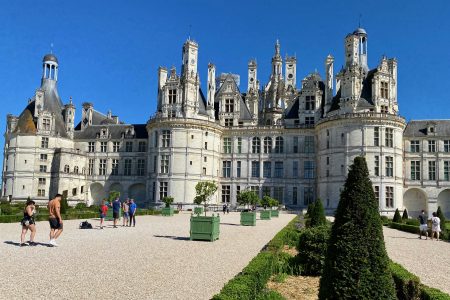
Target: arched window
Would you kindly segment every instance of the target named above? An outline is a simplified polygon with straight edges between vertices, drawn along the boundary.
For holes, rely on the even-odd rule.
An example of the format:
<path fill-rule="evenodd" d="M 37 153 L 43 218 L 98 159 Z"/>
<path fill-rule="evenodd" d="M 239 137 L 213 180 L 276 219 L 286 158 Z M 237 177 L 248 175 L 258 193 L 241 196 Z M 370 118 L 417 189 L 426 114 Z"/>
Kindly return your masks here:
<path fill-rule="evenodd" d="M 283 153 L 284 149 L 284 142 L 283 137 L 276 137 L 275 144 L 275 153 Z"/>
<path fill-rule="evenodd" d="M 76 166 L 74 168 L 74 173 L 77 174 L 79 173 L 79 168 L 80 167 Z"/>
<path fill-rule="evenodd" d="M 260 150 L 260 138 L 258 137 L 254 137 L 252 140 L 252 153 L 258 153 L 262 152 Z"/>
<path fill-rule="evenodd" d="M 264 153 L 271 153 L 272 151 L 272 138 L 270 137 L 265 137 L 264 140 Z"/>
<path fill-rule="evenodd" d="M 64 170 L 65 173 L 69 173 L 70 171 L 69 165 L 65 165 Z"/>
<path fill-rule="evenodd" d="M 86 171 L 86 169 L 84 166 L 82 169 L 82 175 L 85 175 Z"/>

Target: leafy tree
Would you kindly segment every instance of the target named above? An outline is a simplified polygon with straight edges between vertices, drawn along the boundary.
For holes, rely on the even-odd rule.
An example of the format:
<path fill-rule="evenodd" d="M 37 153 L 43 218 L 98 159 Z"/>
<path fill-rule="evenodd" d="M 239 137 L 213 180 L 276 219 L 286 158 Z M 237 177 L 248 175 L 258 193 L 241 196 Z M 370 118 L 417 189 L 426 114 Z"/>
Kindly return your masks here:
<path fill-rule="evenodd" d="M 210 199 L 211 196 L 216 192 L 218 188 L 217 184 L 213 181 L 201 181 L 196 184 L 195 190 L 196 188 L 196 196 L 194 199 L 194 203 L 198 205 L 204 205 L 205 217 L 206 215 L 206 209 L 207 203 Z"/>
<path fill-rule="evenodd" d="M 408 220 L 409 218 L 409 216 L 406 208 L 405 208 L 402 215 L 402 220 Z"/>
<path fill-rule="evenodd" d="M 309 219 L 308 225 L 311 227 L 321 226 L 326 224 L 326 219 L 324 210 L 322 202 L 320 199 L 317 199 L 313 205 L 311 213 L 308 215 Z"/>
<path fill-rule="evenodd" d="M 446 221 L 445 216 L 442 211 L 440 206 L 439 205 L 437 210 L 436 214 L 437 212 L 437 217 L 439 217 L 440 221 L 441 230 L 444 231 L 446 231 Z"/>
<path fill-rule="evenodd" d="M 60 213 L 62 214 L 66 214 L 68 209 L 69 209 L 68 200 L 67 202 L 67 197 L 65 196 L 63 196 L 61 200 L 60 207 Z"/>
<path fill-rule="evenodd" d="M 120 197 L 120 195 L 121 195 L 119 191 L 110 191 L 109 193 L 108 200 L 110 203 L 115 200 L 115 199 Z"/>
<path fill-rule="evenodd" d="M 378 209 L 378 205 L 369 176 L 365 157 L 356 157 L 353 164 L 350 168 L 346 182 L 340 196 L 340 201 L 338 205 L 328 245 L 324 268 L 320 282 L 319 299 L 397 299 L 392 276 L 389 270 L 389 260 L 385 248 L 382 225 Z"/>
<path fill-rule="evenodd" d="M 267 207 L 271 207 L 271 203 L 272 205 L 276 200 L 267 195 L 264 195 L 261 201 L 261 204 L 264 208 L 265 210 Z"/>
<path fill-rule="evenodd" d="M 279 201 L 273 198 L 272 197 L 270 202 L 269 203 L 269 207 L 271 208 L 280 206 L 279 205 Z"/>
<path fill-rule="evenodd" d="M 174 198 L 170 196 L 167 196 L 162 198 L 162 202 L 165 203 L 165 207 L 168 208 L 169 208 L 172 203 L 174 202 Z"/>
<path fill-rule="evenodd" d="M 393 220 L 393 222 L 398 223 L 402 223 L 402 217 L 400 215 L 398 208 L 397 208 L 394 215 Z"/>
<path fill-rule="evenodd" d="M 256 193 L 256 192 L 250 190 L 247 190 L 240 192 L 238 196 L 237 197 L 237 201 L 239 205 L 242 205 L 247 207 L 248 209 L 251 204 L 253 206 L 258 204 L 261 201 Z"/>

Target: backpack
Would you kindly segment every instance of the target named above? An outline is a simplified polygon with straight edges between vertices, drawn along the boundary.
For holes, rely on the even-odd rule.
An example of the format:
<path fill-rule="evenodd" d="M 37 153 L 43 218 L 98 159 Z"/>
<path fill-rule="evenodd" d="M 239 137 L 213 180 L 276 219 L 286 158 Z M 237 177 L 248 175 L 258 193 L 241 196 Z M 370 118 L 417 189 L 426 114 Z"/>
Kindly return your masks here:
<path fill-rule="evenodd" d="M 91 229 L 93 228 L 91 224 L 86 220 L 87 221 L 83 221 L 82 224 L 81 222 L 79 228 L 82 229 Z"/>

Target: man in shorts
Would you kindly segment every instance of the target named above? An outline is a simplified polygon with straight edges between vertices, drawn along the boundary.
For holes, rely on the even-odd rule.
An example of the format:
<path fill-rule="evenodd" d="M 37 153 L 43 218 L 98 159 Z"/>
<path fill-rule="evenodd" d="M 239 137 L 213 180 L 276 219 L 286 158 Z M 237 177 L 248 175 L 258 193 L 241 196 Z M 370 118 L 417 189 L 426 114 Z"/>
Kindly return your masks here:
<path fill-rule="evenodd" d="M 422 210 L 421 213 L 418 218 L 419 220 L 419 226 L 420 232 L 419 237 L 421 240 L 422 234 L 423 232 L 427 240 L 428 236 L 428 233 L 427 218 L 424 210 Z"/>
<path fill-rule="evenodd" d="M 53 199 L 49 201 L 48 206 L 49 213 L 50 235 L 50 239 L 49 244 L 52 246 L 58 246 L 56 242 L 56 240 L 61 234 L 63 230 L 63 222 L 61 217 L 60 210 L 61 205 L 60 203 L 62 196 L 61 194 L 57 194 Z"/>
<path fill-rule="evenodd" d="M 117 223 L 119 219 L 120 216 L 121 202 L 120 202 L 118 197 L 113 201 L 112 205 L 113 211 L 113 217 L 114 221 L 113 222 L 114 228 L 117 228 Z"/>
<path fill-rule="evenodd" d="M 128 226 L 129 218 L 129 199 L 125 200 L 122 205 L 123 217 L 123 227 Z"/>

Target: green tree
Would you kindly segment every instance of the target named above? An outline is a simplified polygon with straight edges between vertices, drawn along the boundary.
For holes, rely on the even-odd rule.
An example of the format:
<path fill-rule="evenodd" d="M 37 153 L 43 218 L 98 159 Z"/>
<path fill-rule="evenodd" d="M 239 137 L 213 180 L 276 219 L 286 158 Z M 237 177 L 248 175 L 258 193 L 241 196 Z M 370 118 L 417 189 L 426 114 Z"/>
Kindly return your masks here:
<path fill-rule="evenodd" d="M 120 197 L 120 195 L 121 195 L 119 191 L 110 191 L 108 197 L 108 199 L 109 203 L 110 203 L 115 200 L 115 199 Z"/>
<path fill-rule="evenodd" d="M 330 231 L 330 226 L 324 225 L 326 226 L 318 226 L 301 230 L 299 235 L 297 248 L 298 252 L 296 259 L 300 265 L 302 275 L 315 276 L 322 274 L 325 258 Z"/>
<path fill-rule="evenodd" d="M 270 204 L 273 204 L 276 200 L 267 195 L 264 195 L 261 201 L 261 205 L 266 209 L 272 205 Z"/>
<path fill-rule="evenodd" d="M 66 214 L 69 208 L 68 201 L 67 202 L 67 197 L 65 196 L 63 196 L 61 200 L 60 207 L 60 213 L 62 214 Z"/>
<path fill-rule="evenodd" d="M 320 282 L 319 299 L 397 299 L 392 276 L 389 270 L 389 260 L 385 248 L 382 225 L 378 209 L 378 205 L 369 176 L 365 157 L 356 157 L 353 164 L 350 168 L 346 182 L 340 196 L 340 201 L 338 205 L 328 245 L 323 273 Z"/>
<path fill-rule="evenodd" d="M 436 214 L 437 212 L 437 216 L 438 218 L 439 216 L 441 229 L 443 232 L 446 231 L 446 221 L 445 216 L 442 211 L 440 206 L 439 205 L 437 210 Z"/>
<path fill-rule="evenodd" d="M 326 219 L 324 210 L 322 202 L 320 199 L 317 199 L 314 204 L 312 208 L 312 210 L 308 217 L 309 219 L 308 225 L 311 227 L 321 226 L 326 224 Z"/>
<path fill-rule="evenodd" d="M 398 223 L 402 223 L 402 218 L 399 212 L 398 208 L 397 208 L 394 215 L 393 220 L 393 222 Z"/>
<path fill-rule="evenodd" d="M 213 181 L 201 181 L 196 184 L 195 190 L 196 188 L 196 196 L 194 199 L 194 203 L 198 205 L 204 205 L 205 217 L 206 215 L 206 211 L 207 203 L 210 199 L 211 196 L 216 192 L 218 188 L 217 184 Z"/>
<path fill-rule="evenodd" d="M 247 190 L 240 192 L 238 196 L 237 197 L 237 201 L 239 205 L 242 205 L 246 207 L 247 208 L 249 208 L 250 205 L 256 205 L 261 201 L 256 193 L 256 192 L 250 190 Z"/>
<path fill-rule="evenodd" d="M 162 198 L 162 202 L 165 203 L 165 207 L 168 208 L 169 208 L 172 203 L 174 202 L 174 198 L 170 196 L 167 196 Z"/>
<path fill-rule="evenodd" d="M 402 215 L 402 220 L 408 220 L 409 218 L 409 216 L 406 208 L 405 208 Z"/>

